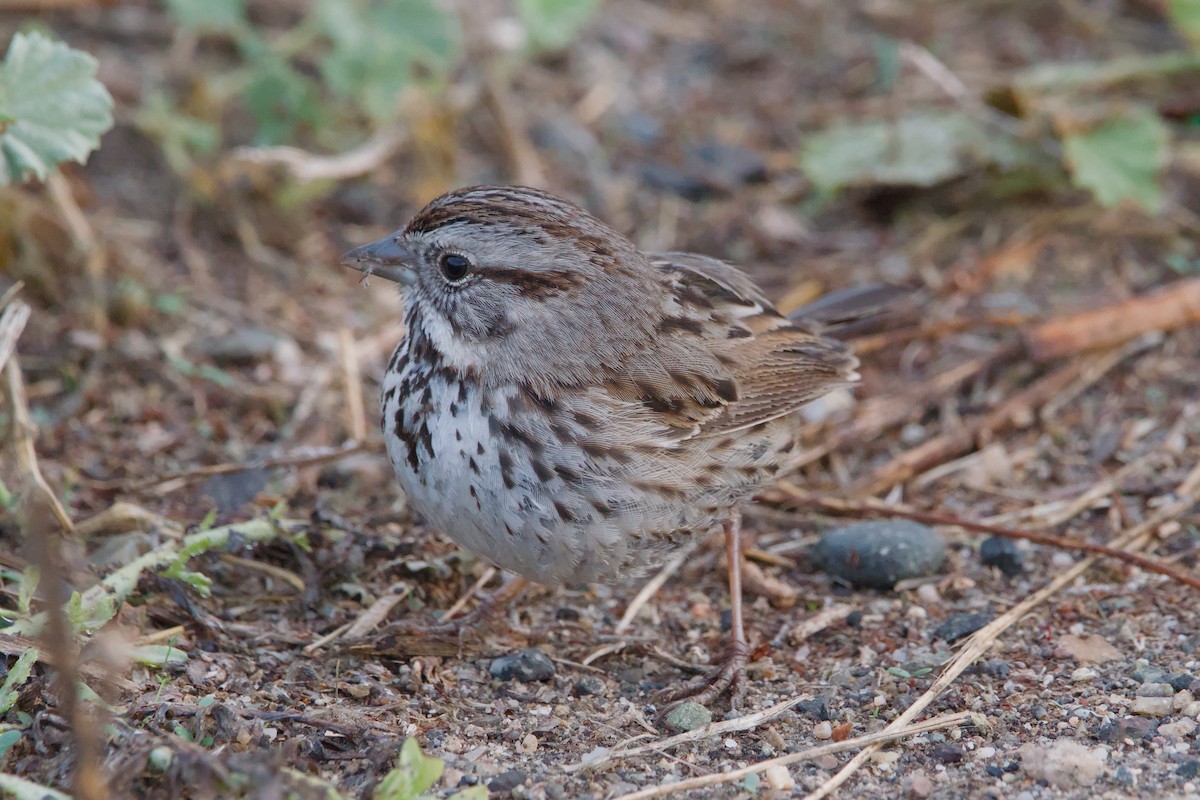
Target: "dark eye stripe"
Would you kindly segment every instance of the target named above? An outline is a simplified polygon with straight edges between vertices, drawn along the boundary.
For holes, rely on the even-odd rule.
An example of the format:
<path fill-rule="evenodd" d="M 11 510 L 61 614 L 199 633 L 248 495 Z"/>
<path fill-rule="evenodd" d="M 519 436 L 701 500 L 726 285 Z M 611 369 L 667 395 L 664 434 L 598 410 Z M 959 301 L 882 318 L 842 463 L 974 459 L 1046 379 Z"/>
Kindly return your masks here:
<path fill-rule="evenodd" d="M 567 271 L 535 272 L 517 269 L 497 268 L 487 268 L 480 273 L 488 279 L 513 285 L 524 295 L 539 298 L 565 292 L 579 285 L 581 281 L 578 275 Z"/>

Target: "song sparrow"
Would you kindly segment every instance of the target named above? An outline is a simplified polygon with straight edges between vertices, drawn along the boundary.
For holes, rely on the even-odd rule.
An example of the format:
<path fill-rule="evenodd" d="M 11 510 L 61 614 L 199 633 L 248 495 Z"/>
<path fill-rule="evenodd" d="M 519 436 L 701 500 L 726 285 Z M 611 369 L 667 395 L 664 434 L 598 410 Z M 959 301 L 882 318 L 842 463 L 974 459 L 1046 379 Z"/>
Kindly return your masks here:
<path fill-rule="evenodd" d="M 741 610 L 738 505 L 785 466 L 794 442 L 794 411 L 832 389 L 855 381 L 857 361 L 842 344 L 819 334 L 813 326 L 783 317 L 742 271 L 718 260 L 689 253 L 643 253 L 629 240 L 573 204 L 531 188 L 484 186 L 455 190 L 429 203 L 403 230 L 347 253 L 342 264 L 402 284 L 407 334 L 390 358 L 382 386 L 382 425 L 389 457 L 412 507 L 461 546 L 528 580 L 554 585 L 623 580 L 654 565 L 683 538 L 725 524 L 732 602 L 732 642 L 717 674 L 678 693 L 709 701 L 740 681 L 747 653 Z"/>

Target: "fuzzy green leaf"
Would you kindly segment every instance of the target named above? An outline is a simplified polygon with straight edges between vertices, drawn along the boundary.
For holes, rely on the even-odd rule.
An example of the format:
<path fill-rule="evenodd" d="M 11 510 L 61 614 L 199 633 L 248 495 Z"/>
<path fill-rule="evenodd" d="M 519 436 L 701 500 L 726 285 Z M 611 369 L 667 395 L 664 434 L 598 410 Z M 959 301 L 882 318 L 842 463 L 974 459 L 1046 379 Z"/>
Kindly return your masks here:
<path fill-rule="evenodd" d="M 15 703 L 19 695 L 19 689 L 29 678 L 34 664 L 37 660 L 39 654 L 37 648 L 29 648 L 24 651 L 10 670 L 3 684 L 0 688 L 0 715 L 6 713 Z"/>
<path fill-rule="evenodd" d="M 42 179 L 61 163 L 72 159 L 82 163 L 99 144 L 99 137 L 112 126 L 112 99 L 104 86 L 95 79 L 97 63 L 91 56 L 36 33 L 18 34 L 12 38 L 6 57 L 0 65 L 0 185 L 16 182 L 32 175 Z"/>
<path fill-rule="evenodd" d="M 377 786 L 372 796 L 373 800 L 417 800 L 423 792 L 433 786 L 440 777 L 444 768 L 444 762 L 440 759 L 424 756 L 415 739 L 410 738 L 405 740 L 395 768 L 390 771 Z"/>
<path fill-rule="evenodd" d="M 1194 44 L 1200 46 L 1200 0 L 1168 0 L 1167 7 L 1168 16 L 1172 24 L 1180 33 Z"/>
<path fill-rule="evenodd" d="M 591 20 L 598 8 L 598 0 L 517 0 L 517 11 L 535 49 L 548 51 L 561 50 L 572 42 L 580 29 Z"/>
<path fill-rule="evenodd" d="M 229 31 L 235 29 L 245 17 L 245 0 L 167 0 L 166 4 L 173 17 L 184 27 L 199 31 Z"/>
<path fill-rule="evenodd" d="M 414 81 L 414 68 L 419 64 L 439 74 L 447 72 L 457 55 L 458 32 L 453 18 L 429 0 L 384 0 L 380 3 L 360 0 L 319 0 L 316 7 L 319 22 L 334 46 L 321 64 L 322 74 L 335 94 L 357 101 L 371 118 L 379 122 L 392 121 L 398 112 L 397 94 Z"/>
<path fill-rule="evenodd" d="M 1091 191 L 1101 206 L 1114 207 L 1128 201 L 1151 213 L 1161 210 L 1165 200 L 1159 178 L 1168 158 L 1169 131 L 1159 116 L 1150 110 L 1141 110 L 1119 117 L 1110 119 L 1086 131 L 1064 137 L 1064 155 L 1076 184 Z"/>
<path fill-rule="evenodd" d="M 801 156 L 801 167 L 810 180 L 824 192 L 849 187 L 887 185 L 932 186 L 981 165 L 1014 166 L 1024 159 L 1017 144 L 984 130 L 980 123 L 963 113 L 912 113 L 893 122 L 844 123 L 807 137 Z"/>

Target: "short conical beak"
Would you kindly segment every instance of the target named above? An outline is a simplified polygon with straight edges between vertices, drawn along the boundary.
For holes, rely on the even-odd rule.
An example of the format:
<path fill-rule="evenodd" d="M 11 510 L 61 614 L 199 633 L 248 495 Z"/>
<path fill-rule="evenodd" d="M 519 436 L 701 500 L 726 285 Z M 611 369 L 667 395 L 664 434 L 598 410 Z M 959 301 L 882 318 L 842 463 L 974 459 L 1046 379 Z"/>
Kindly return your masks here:
<path fill-rule="evenodd" d="M 341 265 L 363 272 L 367 276 L 377 275 L 405 286 L 413 285 L 416 277 L 414 267 L 415 255 L 401 240 L 395 234 L 351 250 L 341 258 Z"/>

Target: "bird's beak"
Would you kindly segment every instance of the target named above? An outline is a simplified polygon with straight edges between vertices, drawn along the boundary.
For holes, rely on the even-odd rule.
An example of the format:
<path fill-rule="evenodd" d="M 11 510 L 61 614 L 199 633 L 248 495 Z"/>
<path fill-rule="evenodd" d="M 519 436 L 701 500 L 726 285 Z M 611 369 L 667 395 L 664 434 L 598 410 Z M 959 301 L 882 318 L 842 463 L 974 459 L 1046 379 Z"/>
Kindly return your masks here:
<path fill-rule="evenodd" d="M 363 272 L 367 276 L 376 275 L 404 286 L 411 286 L 416 280 L 414 265 L 416 259 L 412 250 L 395 235 L 391 235 L 347 252 L 341 259 L 341 265 Z"/>

